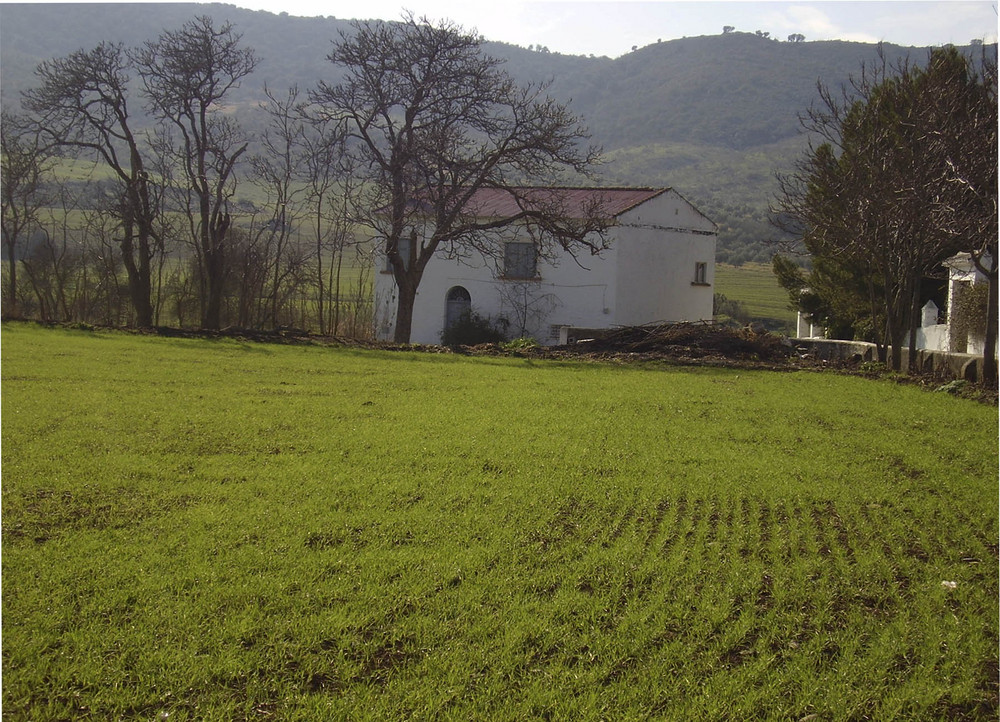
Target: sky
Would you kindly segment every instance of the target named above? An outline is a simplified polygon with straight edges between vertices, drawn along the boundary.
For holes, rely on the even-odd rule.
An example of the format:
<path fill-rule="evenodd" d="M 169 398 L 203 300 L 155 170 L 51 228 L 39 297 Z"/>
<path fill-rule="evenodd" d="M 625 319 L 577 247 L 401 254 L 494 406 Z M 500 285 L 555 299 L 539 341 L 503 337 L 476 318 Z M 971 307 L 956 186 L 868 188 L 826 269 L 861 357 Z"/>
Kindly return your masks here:
<path fill-rule="evenodd" d="M 524 46 L 541 46 L 564 54 L 618 57 L 636 47 L 676 38 L 720 34 L 725 24 L 746 32 L 764 31 L 782 41 L 795 32 L 804 35 L 807 41 L 836 39 L 874 43 L 882 41 L 900 45 L 922 47 L 947 44 L 967 45 L 974 38 L 996 43 L 998 23 L 997 2 L 990 0 L 923 0 L 855 1 L 825 0 L 809 2 L 755 1 L 744 2 L 697 0 L 680 1 L 581 0 L 320 0 L 222 0 L 245 8 L 305 16 L 325 15 L 343 19 L 372 19 L 399 20 L 404 10 L 435 20 L 448 19 L 468 30 L 476 30 L 487 39 Z"/>

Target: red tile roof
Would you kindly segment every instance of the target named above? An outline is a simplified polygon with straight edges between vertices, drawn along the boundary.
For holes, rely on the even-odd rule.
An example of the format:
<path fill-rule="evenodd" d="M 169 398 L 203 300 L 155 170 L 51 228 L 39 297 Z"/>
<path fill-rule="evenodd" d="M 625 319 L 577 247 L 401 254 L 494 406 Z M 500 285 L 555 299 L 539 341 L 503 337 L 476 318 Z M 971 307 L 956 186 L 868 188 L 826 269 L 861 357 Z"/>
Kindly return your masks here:
<path fill-rule="evenodd" d="M 669 190 L 668 188 L 603 188 L 597 187 L 583 188 L 561 187 L 523 187 L 510 190 L 485 188 L 476 191 L 466 209 L 483 218 L 499 218 L 513 216 L 519 213 L 518 197 L 529 203 L 535 201 L 542 204 L 551 202 L 559 205 L 569 218 L 583 218 L 587 208 L 597 202 L 609 218 L 616 217 L 649 200 Z"/>

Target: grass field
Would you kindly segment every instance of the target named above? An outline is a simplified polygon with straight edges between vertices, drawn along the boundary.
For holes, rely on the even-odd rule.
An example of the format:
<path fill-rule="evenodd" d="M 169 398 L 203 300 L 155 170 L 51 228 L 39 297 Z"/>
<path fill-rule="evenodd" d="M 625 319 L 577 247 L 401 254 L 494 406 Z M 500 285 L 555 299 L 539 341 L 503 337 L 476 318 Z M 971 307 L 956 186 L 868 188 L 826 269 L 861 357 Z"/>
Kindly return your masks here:
<path fill-rule="evenodd" d="M 789 301 L 787 292 L 779 286 L 770 265 L 749 263 L 738 267 L 725 264 L 715 264 L 715 291 L 724 295 L 729 299 L 744 303 L 751 315 L 757 317 L 777 319 L 786 323 L 789 331 L 794 330 L 796 314 L 788 308 Z"/>
<path fill-rule="evenodd" d="M 997 409 L 911 387 L 828 374 L 565 363 L 177 339 L 4 324 L 2 332 L 3 716 L 9 720 L 624 719 L 995 719 L 997 712 Z"/>

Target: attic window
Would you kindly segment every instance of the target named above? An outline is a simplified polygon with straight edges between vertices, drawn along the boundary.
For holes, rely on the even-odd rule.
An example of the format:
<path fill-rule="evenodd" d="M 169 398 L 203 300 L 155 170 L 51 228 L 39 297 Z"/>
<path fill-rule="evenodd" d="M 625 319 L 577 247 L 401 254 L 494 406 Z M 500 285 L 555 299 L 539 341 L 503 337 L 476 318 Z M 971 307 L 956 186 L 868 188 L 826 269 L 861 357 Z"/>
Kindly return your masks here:
<path fill-rule="evenodd" d="M 537 250 L 532 243 L 509 242 L 504 245 L 504 260 L 503 277 L 507 279 L 531 279 L 537 277 Z"/>
<path fill-rule="evenodd" d="M 707 263 L 703 262 L 697 262 L 695 265 L 695 269 L 694 280 L 692 281 L 692 285 L 709 285 L 707 282 Z"/>

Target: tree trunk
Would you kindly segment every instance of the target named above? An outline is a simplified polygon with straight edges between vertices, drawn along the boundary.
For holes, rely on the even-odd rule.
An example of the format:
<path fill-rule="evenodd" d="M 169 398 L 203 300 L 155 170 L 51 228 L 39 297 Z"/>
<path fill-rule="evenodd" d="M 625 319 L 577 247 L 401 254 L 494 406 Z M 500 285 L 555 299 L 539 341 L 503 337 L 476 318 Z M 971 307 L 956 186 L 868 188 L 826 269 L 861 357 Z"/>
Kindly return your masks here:
<path fill-rule="evenodd" d="M 893 342 L 890 349 L 889 368 L 893 371 L 897 372 L 901 371 L 902 367 L 901 350 L 902 352 L 902 340 L 900 339 Z"/>
<path fill-rule="evenodd" d="M 281 269 L 282 255 L 286 238 L 285 211 L 283 207 L 280 213 L 280 219 L 279 234 L 277 240 L 277 247 L 275 252 L 274 269 L 271 294 L 271 304 L 270 312 L 272 328 L 276 329 L 280 326 L 279 317 L 281 274 Z"/>
<path fill-rule="evenodd" d="M 887 319 L 886 335 L 889 348 L 889 369 L 899 373 L 902 369 L 902 350 L 906 333 L 905 324 L 898 318 L 894 317 L 891 309 Z M 908 308 L 906 313 L 902 314 L 904 318 L 909 318 Z"/>
<path fill-rule="evenodd" d="M 139 328 L 151 328 L 154 324 L 154 309 L 151 300 L 150 286 L 148 276 L 145 281 L 130 274 L 129 274 L 129 289 L 132 302 L 136 315 L 136 326 Z"/>
<path fill-rule="evenodd" d="M 407 284 L 403 286 L 397 284 L 398 290 L 397 307 L 393 341 L 397 343 L 408 344 L 410 340 L 412 321 L 416 292 L 416 286 Z"/>
<path fill-rule="evenodd" d="M 204 259 L 207 278 L 207 298 L 203 317 L 202 328 L 209 330 L 218 330 L 221 326 L 221 315 L 225 291 L 226 269 L 225 248 L 226 236 L 231 224 L 231 219 L 228 213 L 224 213 L 211 224 L 207 247 Z"/>
<path fill-rule="evenodd" d="M 9 292 L 7 313 L 16 316 L 18 315 L 17 304 L 17 262 L 14 244 L 7 244 L 9 257 Z"/>
<path fill-rule="evenodd" d="M 993 389 L 998 385 L 998 372 L 996 348 L 998 335 L 998 320 L 997 316 L 998 304 L 998 292 L 997 273 L 995 269 L 993 273 L 988 276 L 988 305 L 987 320 L 984 340 L 983 359 L 983 383 Z"/>
<path fill-rule="evenodd" d="M 908 346 L 909 350 L 908 357 L 908 373 L 915 374 L 919 371 L 917 356 L 917 347 L 918 329 L 921 325 L 922 317 L 920 303 L 920 293 L 919 295 L 920 284 L 916 282 L 911 297 L 908 330 Z"/>
<path fill-rule="evenodd" d="M 218 330 L 221 326 L 221 316 L 223 289 L 220 268 L 222 264 L 219 252 L 215 251 L 206 255 L 207 292 L 202 323 L 202 328 L 209 330 Z"/>
<path fill-rule="evenodd" d="M 424 268 L 432 255 L 436 244 L 429 244 L 418 254 L 418 242 L 415 230 L 410 236 L 409 245 L 404 248 L 406 258 L 395 257 L 392 262 L 393 274 L 398 291 L 396 320 L 394 332 L 394 343 L 410 343 L 412 320 L 416 294 L 421 280 Z M 400 248 L 397 240 L 395 247 Z"/>
<path fill-rule="evenodd" d="M 339 326 L 342 300 L 341 297 L 341 278 L 343 255 L 343 248 L 341 244 L 337 257 L 335 278 L 333 283 L 334 291 L 333 324 L 332 335 L 339 335 Z"/>
<path fill-rule="evenodd" d="M 317 264 L 317 284 L 318 288 L 317 301 L 318 324 L 321 335 L 328 335 L 329 332 L 326 324 L 325 303 L 325 299 L 324 295 L 326 292 L 324 281 L 323 258 L 322 259 L 323 249 L 321 230 L 319 223 L 319 209 L 320 205 L 318 205 L 317 210 L 316 244 Z"/>
<path fill-rule="evenodd" d="M 203 264 L 204 277 L 203 281 L 204 293 L 202 319 L 201 328 L 208 330 L 218 330 L 221 326 L 221 313 L 224 289 L 222 281 L 223 261 L 222 249 L 214 245 L 204 253 Z"/>
<path fill-rule="evenodd" d="M 894 284 L 891 274 L 885 272 L 883 288 L 885 316 L 886 341 L 889 346 L 889 367 L 891 371 L 902 372 L 902 350 L 911 332 L 914 295 L 918 295 L 919 284 L 914 284 L 912 278 L 908 277 Z M 915 355 L 911 351 L 910 358 Z"/>
<path fill-rule="evenodd" d="M 153 319 L 154 311 L 151 299 L 152 293 L 150 269 L 146 250 L 148 246 L 148 241 L 139 243 L 141 257 L 138 266 L 135 260 L 131 232 L 126 228 L 124 237 L 121 242 L 121 251 L 127 274 L 130 299 L 136 314 L 136 326 L 140 328 L 149 328 L 153 326 Z"/>

